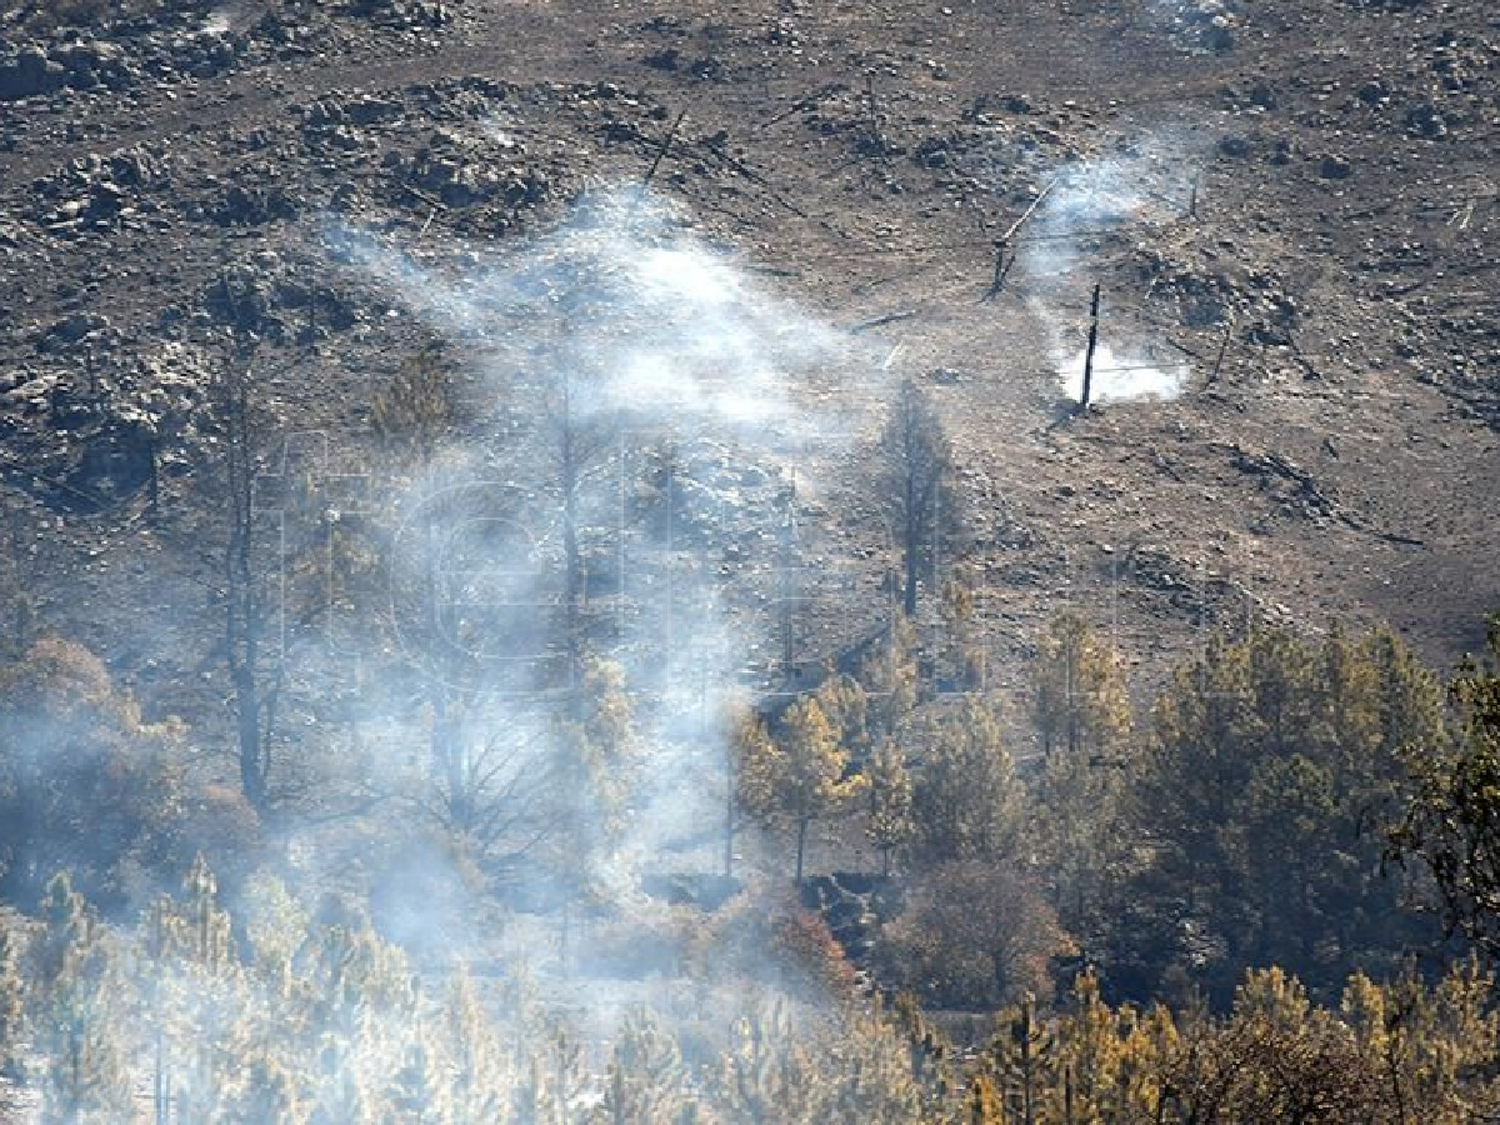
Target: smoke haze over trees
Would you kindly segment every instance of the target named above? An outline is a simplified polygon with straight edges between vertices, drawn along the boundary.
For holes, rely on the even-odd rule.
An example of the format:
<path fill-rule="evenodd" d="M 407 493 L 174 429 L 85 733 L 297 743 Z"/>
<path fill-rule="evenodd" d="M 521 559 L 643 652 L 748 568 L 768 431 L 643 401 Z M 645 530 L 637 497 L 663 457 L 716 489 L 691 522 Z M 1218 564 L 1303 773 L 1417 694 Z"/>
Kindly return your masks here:
<path fill-rule="evenodd" d="M 1500 1119 L 1500 617 L 1482 618 L 1478 507 L 1486 393 L 1452 371 L 1390 384 L 1395 359 L 1347 369 L 1373 301 L 1329 300 L 1337 270 L 1263 248 L 1275 177 L 1312 178 L 1322 212 L 1304 244 L 1342 235 L 1370 164 L 1283 134 L 1322 119 L 1339 138 L 1377 117 L 1435 156 L 1478 118 L 1484 45 L 1447 30 L 1421 75 L 1295 80 L 1215 71 L 1254 15 L 1241 3 L 1140 3 L 1109 12 L 893 6 L 638 14 L 583 4 L 77 2 L 0 10 L 1 167 L 28 195 L 0 224 L 20 295 L 0 316 L 0 1121 L 59 1123 L 682 1125 L 1462 1122 Z M 1059 96 L 1056 75 L 942 61 L 983 28 L 991 56 L 1038 20 L 1163 49 L 1130 65 L 1202 82 L 1224 117 Z M 1422 244 L 1359 228 L 1358 270 L 1392 303 L 1417 288 L 1404 271 L 1482 235 L 1486 195 L 1441 167 L 1464 192 Z M 790 188 L 753 153 L 794 134 L 825 161 Z M 1260 168 L 1265 213 L 1230 212 L 1229 169 Z M 601 76 L 620 50 L 687 108 Z M 1422 430 L 1462 383 L 1464 439 Z M 1435 355 L 1400 304 L 1390 355 Z M 1420 5 L 1346 6 L 1403 28 L 1427 18 Z M 818 176 L 858 183 L 866 209 L 819 191 Z M 172 231 L 197 223 L 215 240 L 173 251 Z M 1389 471 L 1411 478 L 1366 494 L 1349 482 Z M 1428 642 L 1463 616 L 1451 654 Z M 930 240 L 886 220 L 906 206 Z"/>
<path fill-rule="evenodd" d="M 893 524 L 886 610 L 840 668 L 802 669 L 777 652 L 817 591 L 787 599 L 785 538 L 764 535 L 766 556 L 708 571 L 735 519 L 781 525 L 789 506 L 833 484 L 810 479 L 736 512 L 710 472 L 761 482 L 790 428 L 812 426 L 785 389 L 751 404 L 723 381 L 735 365 L 794 364 L 817 356 L 815 337 L 775 352 L 796 318 L 630 198 L 604 203 L 532 260 L 464 286 L 418 277 L 368 244 L 361 251 L 378 277 L 427 304 L 436 331 L 480 340 L 477 364 L 435 346 L 411 357 L 372 399 L 372 476 L 337 475 L 269 442 L 256 423 L 253 357 L 228 356 L 220 399 L 221 585 L 224 725 L 145 720 L 96 655 L 50 635 L 11 655 L 1 677 L 6 924 L 0 952 L 0 1025 L 9 1072 L 47 1120 L 181 1119 L 292 1120 L 981 1120 L 1109 1117 L 1191 1121 L 1207 1101 L 1237 1120 L 1314 1101 L 1342 1121 L 1399 1105 L 1455 1120 L 1494 1096 L 1488 936 L 1494 926 L 1484 774 L 1493 669 L 1474 663 L 1444 690 L 1389 631 L 1308 637 L 1278 626 L 1215 634 L 1139 709 L 1122 654 L 1076 610 L 1058 614 L 1041 636 L 1014 704 L 987 685 L 973 630 L 974 605 L 941 417 L 909 380 L 887 384 L 888 418 L 868 435 L 823 431 L 883 468 L 872 484 Z M 1442 1074 L 1423 1071 L 1422 1052 L 1454 1021 L 1483 1031 Z M 667 379 L 694 389 L 667 407 L 650 396 Z M 927 1022 L 961 1013 L 959 1049 Z M 529 325 L 490 336 L 487 317 Z M 702 460 L 711 442 L 741 463 Z"/>

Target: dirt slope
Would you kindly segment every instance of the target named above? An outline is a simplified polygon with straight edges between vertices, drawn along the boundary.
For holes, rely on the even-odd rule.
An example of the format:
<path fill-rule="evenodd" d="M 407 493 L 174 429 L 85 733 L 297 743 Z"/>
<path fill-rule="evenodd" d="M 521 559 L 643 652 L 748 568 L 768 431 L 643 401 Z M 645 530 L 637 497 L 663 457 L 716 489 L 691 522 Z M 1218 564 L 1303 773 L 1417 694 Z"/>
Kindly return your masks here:
<path fill-rule="evenodd" d="M 1111 621 L 1139 659 L 1179 653 L 1203 626 L 1263 615 L 1315 624 L 1334 614 L 1392 621 L 1432 659 L 1448 662 L 1477 641 L 1481 613 L 1500 605 L 1494 498 L 1500 491 L 1494 275 L 1500 116 L 1500 19 L 1477 4 L 1177 3 L 771 3 L 626 5 L 471 2 L 195 5 L 128 25 L 52 31 L 12 23 L 0 78 L 0 238 L 9 282 L 0 315 L 0 433 L 13 518 L 49 620 L 110 650 L 139 635 L 119 660 L 124 676 L 178 700 L 203 648 L 175 608 L 205 602 L 206 559 L 192 482 L 211 445 L 195 425 L 204 372 L 220 357 L 235 309 L 219 298 L 228 275 L 258 293 L 254 326 L 285 361 L 266 377 L 279 411 L 302 427 L 360 432 L 371 386 L 422 333 L 357 286 L 317 233 L 330 212 L 378 225 L 403 246 L 441 238 L 497 242 L 545 229 L 584 185 L 640 179 L 679 112 L 686 115 L 654 182 L 714 241 L 736 250 L 779 291 L 865 339 L 886 369 L 930 384 L 951 426 L 973 519 L 974 563 L 998 681 L 1007 681 L 1045 616 L 1070 599 Z M 1104 288 L 1102 336 L 1122 368 L 1162 368 L 1185 379 L 1176 401 L 1120 401 L 1072 418 L 1057 371 L 1080 352 L 1092 285 Z M 822 505 L 830 541 L 869 557 L 883 542 L 843 453 L 844 488 Z M 144 418 L 167 434 L 169 517 L 145 520 L 132 426 Z M 1049 186 L 1069 208 L 1041 207 L 1012 240 L 1020 257 L 993 294 L 994 243 Z M 878 396 L 832 380 L 806 393 L 873 429 Z M 80 70 L 77 42 L 103 44 Z"/>

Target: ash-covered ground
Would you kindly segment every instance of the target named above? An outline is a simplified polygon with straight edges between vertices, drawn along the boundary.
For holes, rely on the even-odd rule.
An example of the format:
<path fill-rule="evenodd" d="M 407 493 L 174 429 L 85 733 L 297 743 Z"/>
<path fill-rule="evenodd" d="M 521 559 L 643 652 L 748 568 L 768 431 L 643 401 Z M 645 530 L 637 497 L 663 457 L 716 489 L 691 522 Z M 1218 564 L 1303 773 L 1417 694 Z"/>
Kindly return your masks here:
<path fill-rule="evenodd" d="M 473 355 L 370 271 L 338 233 L 356 229 L 419 269 L 460 281 L 492 257 L 515 256 L 569 222 L 581 197 L 645 183 L 686 234 L 838 337 L 828 360 L 797 370 L 789 391 L 815 431 L 793 451 L 747 455 L 714 436 L 686 455 L 720 461 L 677 509 L 735 524 L 690 563 L 745 579 L 741 613 L 765 626 L 775 610 L 790 486 L 802 566 L 827 580 L 796 622 L 797 660 L 816 665 L 871 634 L 887 611 L 890 538 L 868 489 L 870 446 L 896 379 L 911 376 L 933 390 L 956 446 L 990 677 L 1003 686 L 1049 614 L 1069 602 L 1112 624 L 1125 649 L 1149 668 L 1189 646 L 1205 627 L 1251 617 L 1317 623 L 1334 613 L 1391 621 L 1435 661 L 1474 647 L 1481 614 L 1495 604 L 1496 360 L 1493 289 L 1500 22 L 1478 4 L 1344 2 L 949 5 L 753 3 L 659 6 L 651 15 L 597 4 L 388 1 L 244 3 L 9 5 L 0 57 L 0 230 L 8 284 L 0 318 L 0 432 L 9 521 L 47 624 L 102 651 L 151 712 L 190 709 L 215 698 L 214 617 L 202 590 L 213 511 L 194 483 L 215 452 L 205 386 L 239 340 L 258 344 L 257 393 L 286 433 L 326 435 L 325 465 L 359 468 L 372 395 L 407 357 L 438 338 L 463 363 Z M 1073 417 L 1094 285 L 1102 290 L 1095 411 Z"/>

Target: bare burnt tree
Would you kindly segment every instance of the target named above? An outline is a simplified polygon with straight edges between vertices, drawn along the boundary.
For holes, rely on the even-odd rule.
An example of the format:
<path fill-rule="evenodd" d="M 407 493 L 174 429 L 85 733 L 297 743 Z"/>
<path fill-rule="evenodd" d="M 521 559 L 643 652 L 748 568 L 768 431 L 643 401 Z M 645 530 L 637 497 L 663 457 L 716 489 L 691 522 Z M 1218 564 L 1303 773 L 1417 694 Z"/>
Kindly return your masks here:
<path fill-rule="evenodd" d="M 11 505 L 8 500 L 0 505 L 0 667 L 21 657 L 30 646 L 37 630 L 37 609 L 30 583 L 27 561 L 27 537 L 23 536 L 23 515 L 20 505 Z"/>
<path fill-rule="evenodd" d="M 263 432 L 253 411 L 250 392 L 253 352 L 244 349 L 225 366 L 215 388 L 223 451 L 223 495 L 227 534 L 222 559 L 225 648 L 240 786 L 247 801 L 262 815 L 269 809 L 272 766 L 272 742 L 285 670 L 279 635 L 273 632 L 273 609 L 267 591 L 268 570 L 274 575 L 281 561 L 264 559 L 257 527 L 256 485 L 263 463 Z"/>
<path fill-rule="evenodd" d="M 462 841 L 485 870 L 498 870 L 520 856 L 550 830 L 535 814 L 554 781 L 536 736 L 520 729 L 512 712 L 526 705 L 506 692 L 521 687 L 524 674 L 511 675 L 508 662 L 497 668 L 491 653 L 512 654 L 532 648 L 543 625 L 504 605 L 473 604 L 470 584 L 494 581 L 491 566 L 519 565 L 519 543 L 472 534 L 472 529 L 512 519 L 502 496 L 478 483 L 447 483 L 422 500 L 412 550 L 402 564 L 408 580 L 395 584 L 401 596 L 402 633 L 416 693 L 429 709 L 433 796 L 421 802 L 448 834 Z M 496 699 L 511 717 L 509 724 L 496 721 Z"/>
<path fill-rule="evenodd" d="M 553 463 L 554 479 L 561 506 L 563 637 L 570 675 L 576 672 L 581 652 L 581 621 L 584 581 L 580 541 L 580 492 L 586 471 L 597 455 L 597 446 L 592 433 L 581 417 L 577 371 L 565 364 L 553 377 L 547 393 L 545 424 Z"/>
<path fill-rule="evenodd" d="M 517 691 L 538 686 L 512 670 L 515 653 L 532 650 L 545 628 L 511 603 L 514 594 L 529 602 L 530 591 L 512 590 L 503 584 L 532 565 L 531 544 L 507 533 L 523 525 L 526 500 L 520 494 L 487 482 L 454 437 L 467 422 L 458 372 L 435 347 L 428 347 L 410 357 L 371 401 L 371 418 L 384 470 L 395 485 L 374 528 L 378 597 L 386 598 L 411 703 L 425 714 L 429 760 L 425 781 L 408 794 L 417 814 L 438 828 L 489 877 L 502 878 L 557 828 L 549 799 L 558 782 L 537 729 L 515 720 L 526 704 Z M 508 720 L 497 722 L 497 699 Z"/>
<path fill-rule="evenodd" d="M 569 678 L 577 679 L 586 646 L 584 612 L 587 595 L 583 541 L 587 487 L 607 461 L 618 434 L 617 412 L 606 394 L 607 368 L 597 349 L 583 342 L 612 316 L 613 289 L 606 270 L 597 263 L 586 261 L 565 263 L 560 272 L 567 280 L 553 299 L 552 341 L 534 350 L 531 359 L 541 398 L 537 437 L 542 446 L 541 458 L 559 507 L 561 553 L 562 648 Z"/>
<path fill-rule="evenodd" d="M 951 481 L 952 469 L 951 452 L 942 423 L 927 395 L 909 378 L 898 389 L 880 442 L 883 500 L 891 527 L 902 557 L 902 598 L 906 614 L 916 612 L 921 578 L 936 579 L 942 552 L 956 544 L 960 515 Z"/>
<path fill-rule="evenodd" d="M 313 779 L 307 758 L 286 755 L 283 713 L 288 705 L 292 654 L 317 640 L 330 605 L 332 580 L 325 557 L 329 533 L 328 514 L 321 509 L 319 483 L 310 462 L 297 471 L 282 437 L 270 433 L 270 416 L 256 389 L 261 383 L 253 338 L 245 337 L 215 377 L 210 392 L 221 452 L 217 471 L 204 474 L 211 505 L 222 513 L 223 538 L 218 591 L 223 614 L 225 667 L 228 677 L 233 752 L 244 799 L 264 817 L 286 801 L 308 795 Z"/>
<path fill-rule="evenodd" d="M 536 848 L 562 831 L 555 798 L 559 785 L 558 771 L 538 735 L 497 723 L 480 695 L 449 688 L 440 694 L 446 703 L 441 723 L 435 722 L 433 741 L 439 772 L 432 785 L 416 791 L 414 806 L 456 845 L 490 879 L 505 880 Z"/>
<path fill-rule="evenodd" d="M 440 822 L 454 833 L 465 834 L 473 830 L 478 804 L 472 770 L 461 733 L 464 692 L 474 677 L 461 642 L 456 601 L 448 585 L 440 543 L 447 528 L 461 523 L 466 515 L 483 516 L 483 504 L 475 507 L 472 488 L 454 488 L 437 465 L 458 421 L 453 374 L 436 348 L 430 345 L 410 356 L 371 401 L 371 420 L 387 471 L 400 485 L 414 513 L 386 512 L 386 532 L 397 536 L 385 546 L 396 629 L 415 675 L 417 694 L 429 707 L 431 772 Z M 411 538 L 403 543 L 398 528 Z"/>

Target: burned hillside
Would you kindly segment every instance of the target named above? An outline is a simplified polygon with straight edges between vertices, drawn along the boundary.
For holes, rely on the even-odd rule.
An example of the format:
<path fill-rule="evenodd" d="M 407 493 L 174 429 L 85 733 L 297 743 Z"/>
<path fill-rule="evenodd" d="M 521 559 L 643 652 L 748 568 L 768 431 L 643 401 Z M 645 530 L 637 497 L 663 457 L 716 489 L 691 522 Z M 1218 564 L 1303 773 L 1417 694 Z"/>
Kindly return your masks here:
<path fill-rule="evenodd" d="M 1474 1120 L 1497 1105 L 1491 821 L 1500 402 L 1494 289 L 1500 16 L 1441 0 L 1130 0 L 1122 4 L 670 3 L 646 11 L 574 0 L 72 0 L 0 6 L 0 767 L 0 1106 L 27 1119 L 844 1121 L 1157 1120 L 1280 1120 L 1311 1098 L 1334 1120 Z M 193 1047 L 207 1027 L 232 1028 L 233 1052 Z M 1418 1043 L 1463 1061 L 1423 1070 Z"/>

